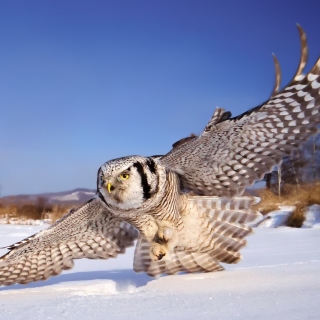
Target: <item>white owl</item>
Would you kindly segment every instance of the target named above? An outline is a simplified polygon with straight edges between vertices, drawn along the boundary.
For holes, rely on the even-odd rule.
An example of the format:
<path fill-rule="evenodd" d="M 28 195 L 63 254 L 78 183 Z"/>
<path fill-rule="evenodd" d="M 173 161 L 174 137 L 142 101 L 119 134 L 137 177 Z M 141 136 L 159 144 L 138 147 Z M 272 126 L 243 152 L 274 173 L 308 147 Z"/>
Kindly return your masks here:
<path fill-rule="evenodd" d="M 107 259 L 123 252 L 137 240 L 134 261 L 134 269 L 155 276 L 165 273 L 172 274 L 180 271 L 191 272 L 205 272 L 223 270 L 218 262 L 237 263 L 241 257 L 239 250 L 247 243 L 244 239 L 252 230 L 245 224 L 256 219 L 261 214 L 249 208 L 257 199 L 253 197 L 240 197 L 244 190 L 280 163 L 284 155 L 289 154 L 316 131 L 320 118 L 320 58 L 307 75 L 301 75 L 307 59 L 306 37 L 302 29 L 298 26 L 302 45 L 302 53 L 298 70 L 292 81 L 279 94 L 280 75 L 279 66 L 276 58 L 276 82 L 273 95 L 267 102 L 236 117 L 231 118 L 231 113 L 219 108 L 214 113 L 204 131 L 198 136 L 192 136 L 181 140 L 173 145 L 173 149 L 167 155 L 152 157 L 131 156 L 108 161 L 99 168 L 97 180 L 97 196 L 77 209 L 73 210 L 49 228 L 8 247 L 9 252 L 0 259 L 0 286 L 46 279 L 72 267 L 74 259 L 85 258 Z"/>

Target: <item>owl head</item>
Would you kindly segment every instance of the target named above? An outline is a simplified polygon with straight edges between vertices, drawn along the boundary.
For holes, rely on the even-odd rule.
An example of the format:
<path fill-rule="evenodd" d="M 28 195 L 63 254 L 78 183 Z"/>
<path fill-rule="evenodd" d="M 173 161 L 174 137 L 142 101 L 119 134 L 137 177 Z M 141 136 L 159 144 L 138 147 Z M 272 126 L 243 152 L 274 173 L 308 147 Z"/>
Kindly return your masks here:
<path fill-rule="evenodd" d="M 105 202 L 115 207 L 126 210 L 140 207 L 156 193 L 158 186 L 158 166 L 155 159 L 151 157 L 129 156 L 108 161 L 99 168 L 97 180 L 97 188 L 98 192 Z"/>

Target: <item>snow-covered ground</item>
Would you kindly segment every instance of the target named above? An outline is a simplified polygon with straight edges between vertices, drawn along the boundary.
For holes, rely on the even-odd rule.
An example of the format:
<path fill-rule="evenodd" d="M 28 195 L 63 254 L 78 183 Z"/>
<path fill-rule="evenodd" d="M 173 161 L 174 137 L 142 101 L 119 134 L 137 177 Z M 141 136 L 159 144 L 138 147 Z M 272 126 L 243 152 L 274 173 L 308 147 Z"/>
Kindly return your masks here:
<path fill-rule="evenodd" d="M 270 228 L 276 228 L 284 226 L 287 226 L 287 224 L 289 217 L 295 209 L 295 206 L 280 206 L 279 210 L 273 211 L 265 215 L 262 220 L 252 224 L 254 226 Z M 305 214 L 305 220 L 303 223 L 302 228 L 320 228 L 320 205 L 315 204 L 307 207 Z"/>
<path fill-rule="evenodd" d="M 0 288 L 0 319 L 130 319 L 294 319 L 320 319 L 320 228 L 291 229 L 287 228 L 257 228 L 254 235 L 248 237 L 248 245 L 242 252 L 244 259 L 237 265 L 226 265 L 226 271 L 206 274 L 188 274 L 169 276 L 153 279 L 144 274 L 136 274 L 132 270 L 133 249 L 128 250 L 126 255 L 120 256 L 116 259 L 104 260 L 77 260 L 73 269 L 57 277 L 53 277 L 46 281 Z M 0 225 L 0 246 L 8 245 L 40 230 L 43 226 L 26 226 Z M 1 255 L 6 250 L 0 250 Z"/>

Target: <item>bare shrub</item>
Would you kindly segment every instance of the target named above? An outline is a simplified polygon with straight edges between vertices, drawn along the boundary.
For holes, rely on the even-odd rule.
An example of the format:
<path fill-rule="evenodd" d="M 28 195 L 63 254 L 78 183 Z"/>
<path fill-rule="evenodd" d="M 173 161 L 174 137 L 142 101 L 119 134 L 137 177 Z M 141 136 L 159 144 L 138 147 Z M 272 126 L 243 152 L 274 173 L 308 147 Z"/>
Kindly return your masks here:
<path fill-rule="evenodd" d="M 289 217 L 287 222 L 287 226 L 297 228 L 301 228 L 305 219 L 305 207 L 302 205 L 297 205 L 296 208 Z"/>
<path fill-rule="evenodd" d="M 41 208 L 35 204 L 27 204 L 19 207 L 18 208 L 17 213 L 17 217 L 20 217 L 28 219 L 40 220 L 42 217 L 42 208 Z"/>

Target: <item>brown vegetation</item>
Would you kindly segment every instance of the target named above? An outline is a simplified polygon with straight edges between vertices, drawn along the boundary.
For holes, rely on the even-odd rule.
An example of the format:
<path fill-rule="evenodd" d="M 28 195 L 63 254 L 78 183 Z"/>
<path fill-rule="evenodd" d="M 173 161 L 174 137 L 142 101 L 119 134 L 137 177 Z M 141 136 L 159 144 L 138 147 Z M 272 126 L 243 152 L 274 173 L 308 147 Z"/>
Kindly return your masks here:
<path fill-rule="evenodd" d="M 40 197 L 36 202 L 28 202 L 12 204 L 0 203 L 0 217 L 7 218 L 8 222 L 12 219 L 23 219 L 42 220 L 46 219 L 54 222 L 59 219 L 68 212 L 73 206 L 69 204 L 67 205 L 58 204 L 52 205 L 47 203 L 46 199 Z"/>
<path fill-rule="evenodd" d="M 295 206 L 296 208 L 292 213 L 288 221 L 288 226 L 293 227 L 301 227 L 305 218 L 305 213 L 306 207 L 311 205 L 316 204 L 320 205 L 320 183 L 314 184 L 305 184 L 300 186 L 287 184 L 283 186 L 281 198 L 268 189 L 261 190 L 258 194 L 262 201 L 256 205 L 255 204 L 255 209 L 260 211 L 263 215 L 275 210 L 278 210 L 280 206 L 286 205 Z"/>
<path fill-rule="evenodd" d="M 288 226 L 290 227 L 297 228 L 301 228 L 305 219 L 305 213 L 306 207 L 301 205 L 297 205 L 296 208 L 289 217 L 287 223 Z"/>

